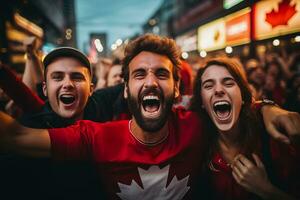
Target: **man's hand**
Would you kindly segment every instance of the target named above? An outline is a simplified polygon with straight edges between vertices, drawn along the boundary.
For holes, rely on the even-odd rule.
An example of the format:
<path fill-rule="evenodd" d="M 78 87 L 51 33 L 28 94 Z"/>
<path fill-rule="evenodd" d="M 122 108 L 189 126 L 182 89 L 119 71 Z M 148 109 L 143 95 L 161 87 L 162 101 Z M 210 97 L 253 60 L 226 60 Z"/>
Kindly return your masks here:
<path fill-rule="evenodd" d="M 26 38 L 23 42 L 24 48 L 27 55 L 27 56 L 31 56 L 35 54 L 36 54 L 37 48 L 37 38 L 35 37 L 30 37 Z"/>
<path fill-rule="evenodd" d="M 261 110 L 263 117 L 265 126 L 268 132 L 273 138 L 277 140 L 285 143 L 288 144 L 292 143 L 293 144 L 299 145 L 300 143 L 300 114 L 295 112 L 291 112 L 286 110 L 284 110 L 276 106 L 274 106 L 264 105 Z"/>

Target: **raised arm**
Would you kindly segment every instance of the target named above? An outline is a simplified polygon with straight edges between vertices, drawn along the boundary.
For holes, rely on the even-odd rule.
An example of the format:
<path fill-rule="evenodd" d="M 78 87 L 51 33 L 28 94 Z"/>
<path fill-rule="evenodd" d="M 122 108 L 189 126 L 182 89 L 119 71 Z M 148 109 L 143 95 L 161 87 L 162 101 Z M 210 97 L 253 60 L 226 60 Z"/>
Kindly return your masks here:
<path fill-rule="evenodd" d="M 33 91 L 36 93 L 36 86 L 38 83 L 42 83 L 44 79 L 43 76 L 43 66 L 41 61 L 38 55 L 37 46 L 37 38 L 33 37 L 28 37 L 24 42 L 24 46 L 26 53 L 27 57 L 24 72 L 22 79 L 25 84 L 26 85 Z"/>
<path fill-rule="evenodd" d="M 1 151 L 11 152 L 23 155 L 34 157 L 49 157 L 50 155 L 51 144 L 49 135 L 48 130 L 44 129 L 34 129 L 25 127 L 21 125 L 12 118 L 6 114 L 0 111 L 0 147 Z"/>
<path fill-rule="evenodd" d="M 2 64 L 0 64 L 0 86 L 3 90 L 15 103 L 18 106 L 25 112 L 39 112 L 44 104 L 44 101 L 42 100 L 25 85 L 8 67 Z"/>

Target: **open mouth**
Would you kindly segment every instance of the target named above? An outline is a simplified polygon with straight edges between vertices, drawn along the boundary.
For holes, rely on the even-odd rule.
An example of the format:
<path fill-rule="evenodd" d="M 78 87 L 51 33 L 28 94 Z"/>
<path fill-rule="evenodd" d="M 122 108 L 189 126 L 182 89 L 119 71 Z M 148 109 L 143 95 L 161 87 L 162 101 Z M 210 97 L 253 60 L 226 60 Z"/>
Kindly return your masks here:
<path fill-rule="evenodd" d="M 72 95 L 68 94 L 64 94 L 59 97 L 60 101 L 64 103 L 65 104 L 71 104 L 75 101 L 75 97 Z"/>
<path fill-rule="evenodd" d="M 142 102 L 142 106 L 145 111 L 149 113 L 154 113 L 159 111 L 160 105 L 160 100 L 158 96 L 152 95 L 146 95 L 145 97 L 144 95 Z"/>
<path fill-rule="evenodd" d="M 218 101 L 213 104 L 213 109 L 216 115 L 220 120 L 224 120 L 228 118 L 230 116 L 231 112 L 231 104 L 229 102 L 225 101 Z"/>

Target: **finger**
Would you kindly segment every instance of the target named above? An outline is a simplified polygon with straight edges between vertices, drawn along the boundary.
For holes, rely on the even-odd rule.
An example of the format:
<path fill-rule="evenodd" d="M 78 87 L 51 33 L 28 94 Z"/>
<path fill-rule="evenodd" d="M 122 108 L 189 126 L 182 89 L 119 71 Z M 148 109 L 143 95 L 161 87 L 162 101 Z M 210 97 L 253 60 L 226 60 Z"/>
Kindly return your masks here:
<path fill-rule="evenodd" d="M 277 120 L 278 125 L 285 131 L 286 131 L 287 135 L 290 136 L 296 134 L 297 130 L 297 115 L 291 112 L 286 115 L 278 117 Z"/>
<path fill-rule="evenodd" d="M 264 168 L 264 164 L 262 163 L 260 159 L 257 155 L 253 153 L 252 156 L 253 157 L 255 162 L 258 167 L 263 168 Z"/>
<path fill-rule="evenodd" d="M 241 155 L 239 158 L 240 161 L 244 166 L 249 167 L 253 167 L 253 165 L 251 161 L 247 159 L 244 155 Z"/>
<path fill-rule="evenodd" d="M 267 127 L 266 127 L 268 132 L 272 137 L 274 139 L 278 141 L 282 142 L 286 144 L 290 144 L 290 142 L 289 138 L 282 133 L 277 129 L 273 123 L 271 124 Z"/>
<path fill-rule="evenodd" d="M 232 174 L 237 183 L 241 184 L 241 180 L 237 172 L 236 171 L 232 171 Z"/>
<path fill-rule="evenodd" d="M 294 126 L 295 130 L 295 134 L 300 134 L 300 114 L 296 112 L 290 112 L 289 114 Z"/>
<path fill-rule="evenodd" d="M 238 158 L 234 163 L 233 166 L 233 170 L 235 168 L 239 170 L 241 173 L 245 173 L 247 171 L 247 167 L 242 163 L 241 162 Z"/>
<path fill-rule="evenodd" d="M 234 173 L 236 177 L 237 177 L 240 182 L 243 177 L 243 175 L 241 171 L 235 166 L 233 166 L 232 171 L 232 173 Z"/>

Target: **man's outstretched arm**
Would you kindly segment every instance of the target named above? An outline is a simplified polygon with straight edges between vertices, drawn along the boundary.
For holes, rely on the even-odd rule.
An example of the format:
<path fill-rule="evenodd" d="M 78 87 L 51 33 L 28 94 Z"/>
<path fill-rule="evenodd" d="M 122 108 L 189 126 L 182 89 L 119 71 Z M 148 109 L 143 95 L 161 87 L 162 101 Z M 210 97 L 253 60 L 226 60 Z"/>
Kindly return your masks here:
<path fill-rule="evenodd" d="M 50 157 L 51 144 L 49 135 L 48 130 L 44 129 L 34 129 L 25 127 L 21 125 L 15 120 L 8 115 L 0 111 L 0 149 L 3 151 L 14 152 L 23 155 L 35 157 Z"/>
<path fill-rule="evenodd" d="M 300 143 L 300 114 L 295 112 L 291 112 L 280 108 L 276 106 L 273 106 L 267 105 L 262 107 L 261 111 L 263 115 L 264 123 L 269 134 L 275 139 L 284 143 L 289 144 L 291 143 L 295 145 L 299 145 Z"/>

